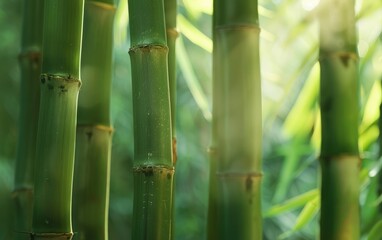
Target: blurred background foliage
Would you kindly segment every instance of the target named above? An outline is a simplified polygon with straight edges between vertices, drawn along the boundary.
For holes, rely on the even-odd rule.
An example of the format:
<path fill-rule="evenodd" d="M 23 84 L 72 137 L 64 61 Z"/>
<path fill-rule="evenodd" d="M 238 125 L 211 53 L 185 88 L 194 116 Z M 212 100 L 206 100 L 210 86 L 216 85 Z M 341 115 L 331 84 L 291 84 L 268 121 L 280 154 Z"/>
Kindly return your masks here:
<path fill-rule="evenodd" d="M 261 59 L 263 106 L 263 165 L 264 177 L 262 186 L 264 225 L 264 239 L 314 239 L 318 232 L 318 214 L 320 202 L 318 189 L 319 177 L 319 165 L 317 160 L 320 143 L 320 128 L 318 98 L 319 78 L 318 49 L 318 31 L 315 8 L 320 0 L 260 0 L 259 5 L 261 32 Z M 178 0 L 179 7 L 178 28 L 181 34 L 177 42 L 178 87 L 177 114 L 178 160 L 176 168 L 175 239 L 205 239 L 209 164 L 206 152 L 210 142 L 212 45 L 211 28 L 212 0 Z M 373 0 L 356 0 L 359 38 L 361 106 L 362 112 L 360 120 L 360 146 L 363 159 L 360 173 L 362 217 L 361 224 L 363 240 L 367 237 L 380 218 L 377 214 L 377 206 L 382 200 L 376 193 L 377 177 L 381 164 L 378 155 L 378 122 L 381 97 L 382 47 L 381 42 L 382 2 Z M 130 239 L 132 208 L 132 179 L 133 135 L 129 49 L 127 1 L 119 1 L 115 25 L 115 60 L 112 93 L 112 117 L 115 130 L 112 154 L 109 239 Z M 12 228 L 12 197 L 14 164 L 18 129 L 20 72 L 17 58 L 20 48 L 22 0 L 0 0 L 0 233 L 0 239 L 9 239 Z"/>

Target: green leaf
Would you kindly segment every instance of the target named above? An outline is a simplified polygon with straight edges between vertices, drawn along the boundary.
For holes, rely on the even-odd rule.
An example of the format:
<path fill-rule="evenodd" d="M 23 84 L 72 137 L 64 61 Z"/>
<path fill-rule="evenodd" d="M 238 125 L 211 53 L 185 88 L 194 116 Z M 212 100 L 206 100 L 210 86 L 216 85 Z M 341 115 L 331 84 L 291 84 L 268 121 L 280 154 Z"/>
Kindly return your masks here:
<path fill-rule="evenodd" d="M 285 212 L 290 211 L 296 208 L 300 207 L 313 200 L 319 197 L 319 193 L 318 189 L 313 189 L 313 190 L 306 192 L 287 201 L 281 204 L 276 205 L 266 211 L 263 216 L 266 218 L 275 216 Z"/>
<path fill-rule="evenodd" d="M 201 110 L 206 120 L 211 121 L 212 115 L 208 103 L 207 97 L 205 93 L 204 93 L 196 75 L 192 67 L 191 63 L 184 45 L 181 35 L 178 40 L 176 55 L 178 63 L 182 73 L 183 74 L 189 89 L 197 104 Z"/>
<path fill-rule="evenodd" d="M 382 220 L 381 220 L 377 222 L 372 229 L 369 234 L 367 240 L 380 240 L 382 237 Z"/>
<path fill-rule="evenodd" d="M 292 230 L 284 233 L 279 236 L 279 239 L 284 239 L 290 236 L 299 230 L 312 220 L 317 213 L 320 207 L 320 198 L 317 194 L 317 196 L 308 202 L 303 209 L 298 217 L 294 226 Z"/>
<path fill-rule="evenodd" d="M 199 30 L 190 22 L 182 15 L 180 13 L 177 18 L 178 23 L 180 30 L 181 33 L 192 42 L 196 45 L 210 53 L 212 53 L 212 51 L 213 45 L 212 40 Z"/>

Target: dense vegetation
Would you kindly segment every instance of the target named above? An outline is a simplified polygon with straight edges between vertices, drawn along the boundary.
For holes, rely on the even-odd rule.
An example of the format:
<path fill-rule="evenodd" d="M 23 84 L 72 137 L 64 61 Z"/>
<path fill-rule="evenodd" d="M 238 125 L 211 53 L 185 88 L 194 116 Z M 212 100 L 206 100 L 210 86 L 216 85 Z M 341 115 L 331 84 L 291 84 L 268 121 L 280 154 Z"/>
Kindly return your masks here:
<path fill-rule="evenodd" d="M 260 47 L 262 90 L 262 118 L 263 122 L 262 155 L 262 195 L 263 239 L 314 239 L 319 230 L 320 195 L 318 189 L 320 182 L 320 165 L 318 159 L 320 154 L 321 132 L 319 105 L 319 90 L 320 68 L 318 61 L 319 47 L 319 37 L 317 0 L 259 1 Z M 212 1 L 200 0 L 178 0 L 177 28 L 180 33 L 177 40 L 177 102 L 176 119 L 177 159 L 174 190 L 174 229 L 175 239 L 206 239 L 209 177 L 209 158 L 207 150 L 211 143 L 212 93 Z M 381 218 L 377 208 L 382 198 L 377 195 L 379 184 L 377 180 L 381 165 L 379 158 L 378 129 L 379 107 L 381 100 L 380 80 L 382 71 L 382 48 L 379 35 L 382 30 L 382 5 L 381 1 L 357 0 L 355 4 L 355 17 L 358 34 L 356 49 L 359 55 L 359 135 L 358 140 L 361 162 L 359 172 L 360 236 L 364 239 L 379 239 Z M 116 5 L 114 32 L 114 59 L 111 106 L 111 125 L 114 129 L 111 158 L 109 227 L 109 239 L 124 239 L 131 235 L 133 211 L 133 120 L 132 87 L 129 49 L 131 45 L 129 31 L 127 1 L 119 1 Z M 19 110 L 23 93 L 20 89 L 21 70 L 18 55 L 22 50 L 22 0 L 0 1 L 0 165 L 0 239 L 11 239 L 13 224 L 15 163 L 19 132 Z"/>

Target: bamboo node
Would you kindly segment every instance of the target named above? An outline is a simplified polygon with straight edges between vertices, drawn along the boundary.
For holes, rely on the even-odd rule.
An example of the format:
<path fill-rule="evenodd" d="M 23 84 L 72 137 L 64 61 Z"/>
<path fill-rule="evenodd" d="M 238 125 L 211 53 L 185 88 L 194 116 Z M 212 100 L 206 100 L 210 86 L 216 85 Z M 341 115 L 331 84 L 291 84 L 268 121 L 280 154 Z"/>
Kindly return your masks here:
<path fill-rule="evenodd" d="M 59 81 L 63 81 L 67 83 L 78 83 L 80 87 L 81 83 L 81 80 L 76 78 L 75 78 L 69 74 L 65 76 L 60 75 L 56 74 L 54 74 L 42 73 L 40 76 L 41 81 L 44 85 L 45 82 L 50 82 L 53 80 Z M 61 86 L 60 87 L 61 89 Z"/>
<path fill-rule="evenodd" d="M 25 59 L 32 63 L 35 67 L 36 66 L 40 63 L 41 63 L 42 56 L 41 51 L 31 50 L 23 52 L 21 52 L 18 56 L 18 58 L 20 62 Z"/>
<path fill-rule="evenodd" d="M 79 129 L 80 128 L 92 130 L 96 130 L 112 133 L 114 132 L 114 128 L 113 127 L 101 124 L 77 124 L 77 128 Z"/>
<path fill-rule="evenodd" d="M 146 165 L 144 166 L 139 166 L 133 167 L 133 172 L 136 173 L 143 173 L 147 176 L 151 176 L 155 173 L 160 173 L 160 174 L 164 173 L 168 175 L 166 176 L 171 178 L 171 175 L 175 172 L 174 167 L 172 167 L 164 165 Z"/>
<path fill-rule="evenodd" d="M 225 25 L 215 26 L 215 29 L 218 30 L 229 30 L 233 31 L 238 30 L 249 29 L 254 30 L 260 33 L 261 29 L 258 24 L 229 24 Z"/>
<path fill-rule="evenodd" d="M 167 27 L 166 32 L 168 36 L 173 36 L 171 37 L 177 38 L 179 35 L 179 33 L 176 28 L 168 28 Z"/>
<path fill-rule="evenodd" d="M 129 54 L 132 54 L 138 52 L 149 52 L 154 50 L 157 51 L 161 51 L 168 52 L 168 48 L 166 45 L 162 44 L 137 44 L 139 45 L 132 46 L 129 51 Z"/>
<path fill-rule="evenodd" d="M 13 197 L 11 198 L 16 198 L 18 196 L 22 193 L 33 194 L 33 190 L 32 188 L 24 187 L 20 187 L 22 188 L 17 188 L 13 190 L 11 196 Z"/>
<path fill-rule="evenodd" d="M 350 159 L 348 158 L 358 159 L 358 163 L 360 167 L 362 162 L 362 157 L 358 154 L 339 154 L 337 155 L 320 155 L 318 159 L 319 159 L 320 162 L 340 161 Z"/>
<path fill-rule="evenodd" d="M 322 60 L 330 58 L 339 58 L 345 66 L 348 66 L 349 59 L 350 60 L 358 61 L 359 59 L 358 55 L 356 53 L 347 51 L 336 51 L 338 52 L 324 53 L 320 53 L 319 60 Z"/>
<path fill-rule="evenodd" d="M 31 239 L 34 240 L 47 239 L 64 240 L 68 240 L 72 239 L 73 235 L 72 231 L 67 233 L 30 233 Z"/>

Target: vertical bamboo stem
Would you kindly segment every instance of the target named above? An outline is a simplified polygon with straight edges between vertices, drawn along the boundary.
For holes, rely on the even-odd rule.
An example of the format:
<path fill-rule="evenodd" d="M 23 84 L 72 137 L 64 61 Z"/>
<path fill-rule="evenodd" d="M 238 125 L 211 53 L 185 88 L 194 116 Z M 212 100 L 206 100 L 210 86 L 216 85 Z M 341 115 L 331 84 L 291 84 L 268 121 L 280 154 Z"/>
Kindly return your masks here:
<path fill-rule="evenodd" d="M 167 44 L 168 48 L 168 70 L 170 95 L 171 111 L 172 140 L 173 142 L 173 153 L 174 165 L 177 159 L 176 144 L 177 143 L 176 138 L 176 87 L 177 89 L 176 72 L 176 40 L 178 36 L 178 32 L 176 28 L 177 8 L 177 4 L 176 0 L 164 0 L 164 5 L 166 25 Z"/>
<path fill-rule="evenodd" d="M 77 101 L 80 84 L 80 63 L 83 15 L 83 0 L 51 0 L 44 3 L 43 58 L 41 80 L 41 92 L 35 168 L 35 198 L 33 212 L 33 221 L 32 225 L 33 231 L 31 238 L 35 240 L 46 239 L 72 239 L 71 207 L 75 138 L 75 133 L 77 110 Z"/>
<path fill-rule="evenodd" d="M 356 49 L 357 42 L 355 24 L 354 1 L 342 0 L 321 1 L 320 30 L 320 62 L 321 70 L 320 97 L 322 132 L 321 153 L 320 159 L 322 172 L 321 193 L 321 229 L 320 238 L 324 240 L 342 240 L 359 239 L 359 184 L 358 177 L 360 160 L 358 146 L 359 95 L 358 70 L 358 59 Z"/>
<path fill-rule="evenodd" d="M 176 67 L 176 40 L 178 36 L 178 32 L 176 28 L 177 10 L 177 0 L 164 0 L 164 6 L 166 29 L 167 42 L 168 50 L 168 71 L 169 83 L 171 114 L 172 141 L 173 161 L 173 165 L 175 166 L 177 159 L 177 150 L 176 127 L 176 102 L 177 90 Z M 171 232 L 172 240 L 174 237 L 174 224 L 171 224 Z M 174 207 L 174 203 L 174 191 L 173 193 L 172 199 Z M 172 210 L 173 218 L 174 220 L 174 210 Z"/>
<path fill-rule="evenodd" d="M 22 48 L 20 56 L 21 76 L 21 104 L 20 111 L 18 147 L 17 154 L 15 176 L 15 185 L 13 194 L 16 206 L 16 218 L 15 227 L 16 239 L 29 239 L 29 234 L 32 230 L 33 191 L 33 175 L 35 156 L 35 152 L 40 95 L 39 80 L 41 69 L 41 54 L 43 19 L 43 0 L 25 0 L 23 8 Z"/>
<path fill-rule="evenodd" d="M 133 101 L 134 133 L 134 198 L 132 239 L 171 239 L 173 177 L 174 171 L 172 151 L 172 138 L 168 70 L 168 50 L 166 37 L 163 0 L 129 0 L 129 9 L 131 44 L 130 54 L 132 69 Z"/>
<path fill-rule="evenodd" d="M 86 0 L 84 12 L 84 29 L 81 67 L 82 73 L 82 81 L 81 94 L 79 95 L 77 129 L 75 170 L 73 196 L 73 219 L 74 239 L 83 240 L 108 240 L 108 219 L 111 144 L 112 131 L 110 119 L 110 98 L 112 74 L 113 40 L 113 25 L 115 9 L 113 0 Z"/>
<path fill-rule="evenodd" d="M 262 239 L 262 234 L 260 193 L 261 171 L 261 140 L 262 136 L 260 63 L 259 56 L 259 34 L 260 30 L 258 20 L 257 1 L 242 0 L 234 1 L 214 1 L 214 88 L 214 104 L 222 104 L 214 109 L 214 122 L 216 126 L 212 132 L 216 135 L 213 139 L 217 170 L 216 177 L 217 193 L 216 198 L 217 204 L 217 239 Z"/>

